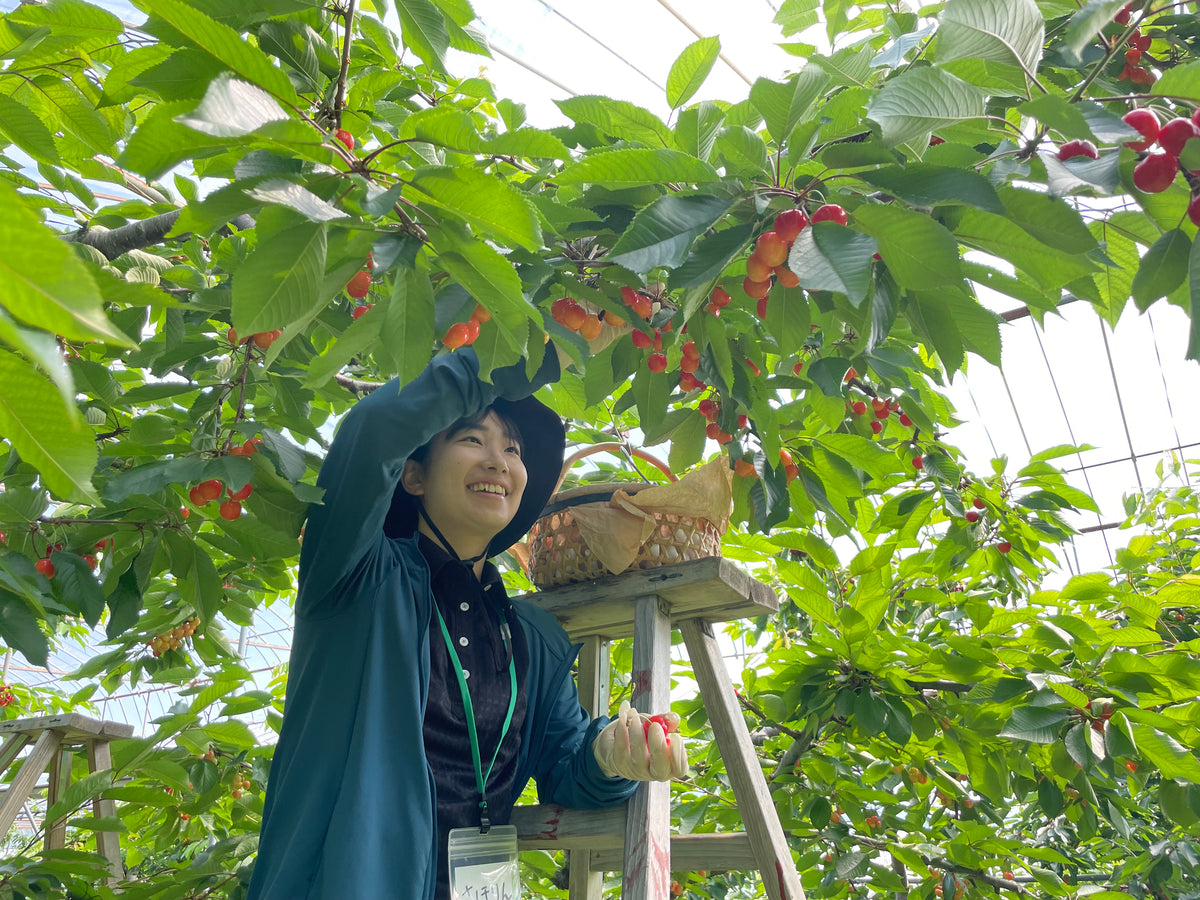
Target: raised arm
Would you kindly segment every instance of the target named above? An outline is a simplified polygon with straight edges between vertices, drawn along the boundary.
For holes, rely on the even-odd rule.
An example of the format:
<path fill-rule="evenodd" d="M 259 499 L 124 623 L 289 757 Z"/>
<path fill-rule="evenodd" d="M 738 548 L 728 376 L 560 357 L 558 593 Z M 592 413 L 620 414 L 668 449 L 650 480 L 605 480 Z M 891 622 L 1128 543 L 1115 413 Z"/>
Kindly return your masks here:
<path fill-rule="evenodd" d="M 382 530 L 405 460 L 416 449 L 461 418 L 478 412 L 498 397 L 517 399 L 530 394 L 539 386 L 557 377 L 557 361 L 551 353 L 532 384 L 524 375 L 523 365 L 494 371 L 494 384 L 483 383 L 478 376 L 478 362 L 472 350 L 466 349 L 434 359 L 422 374 L 402 388 L 395 378 L 357 403 L 343 418 L 318 477 L 318 485 L 324 489 L 323 502 L 310 509 L 301 556 L 297 610 L 300 615 L 312 614 L 320 607 L 336 601 L 337 587 L 371 550 L 379 546 Z"/>

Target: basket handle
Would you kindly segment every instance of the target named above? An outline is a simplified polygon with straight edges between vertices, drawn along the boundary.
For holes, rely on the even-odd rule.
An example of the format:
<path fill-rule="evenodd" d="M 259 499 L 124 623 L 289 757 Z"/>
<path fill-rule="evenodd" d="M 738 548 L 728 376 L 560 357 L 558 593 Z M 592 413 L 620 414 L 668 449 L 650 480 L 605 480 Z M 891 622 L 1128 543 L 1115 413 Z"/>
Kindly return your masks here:
<path fill-rule="evenodd" d="M 678 481 L 677 477 L 671 471 L 668 465 L 642 449 L 618 442 L 608 442 L 593 445 L 576 450 L 565 459 L 554 493 L 557 493 L 571 468 L 578 461 L 592 455 L 602 452 L 619 452 L 627 449 L 633 455 L 650 463 L 664 473 L 671 482 Z"/>

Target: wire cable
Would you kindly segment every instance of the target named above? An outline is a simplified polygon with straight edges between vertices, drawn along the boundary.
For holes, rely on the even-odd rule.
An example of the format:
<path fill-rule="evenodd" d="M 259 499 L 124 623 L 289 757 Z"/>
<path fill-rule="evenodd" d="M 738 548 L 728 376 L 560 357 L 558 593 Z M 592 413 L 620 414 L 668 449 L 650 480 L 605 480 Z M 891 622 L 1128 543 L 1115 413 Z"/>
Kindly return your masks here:
<path fill-rule="evenodd" d="M 698 38 L 705 38 L 704 34 L 698 30 L 669 4 L 666 0 L 656 0 L 660 5 L 669 12 L 677 19 Z M 752 80 L 747 77 L 723 52 L 718 53 L 718 58 L 722 61 L 748 85 L 753 86 Z"/>
<path fill-rule="evenodd" d="M 563 20 L 644 78 L 657 88 L 665 93 L 666 88 L 652 77 L 594 35 L 552 6 L 545 0 L 536 0 L 546 9 Z"/>
<path fill-rule="evenodd" d="M 489 49 L 558 88 L 573 97 L 578 96 L 578 93 L 550 76 L 527 63 L 523 60 L 494 44 L 490 44 Z"/>
<path fill-rule="evenodd" d="M 1162 359 L 1156 333 L 1151 308 L 1147 316 L 1155 352 L 1158 369 L 1162 383 L 1172 428 L 1175 436 L 1175 448 L 1180 454 L 1180 464 L 1185 484 L 1191 484 L 1186 462 L 1184 458 L 1183 448 L 1172 405 L 1170 392 L 1163 369 Z"/>
<path fill-rule="evenodd" d="M 1130 455 L 1130 460 L 1133 465 L 1139 490 L 1144 493 L 1144 487 L 1141 480 L 1140 473 L 1137 463 L 1138 458 L 1134 448 L 1123 403 L 1110 347 L 1103 323 L 1098 323 L 1100 332 L 1104 345 L 1120 414 L 1122 426 L 1125 433 Z"/>

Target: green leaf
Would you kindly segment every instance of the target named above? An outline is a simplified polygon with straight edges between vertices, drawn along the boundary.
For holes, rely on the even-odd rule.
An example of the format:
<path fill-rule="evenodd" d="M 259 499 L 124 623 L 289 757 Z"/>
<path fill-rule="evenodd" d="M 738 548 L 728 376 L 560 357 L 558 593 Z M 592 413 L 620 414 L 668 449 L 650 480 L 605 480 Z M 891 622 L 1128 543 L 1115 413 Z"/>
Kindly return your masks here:
<path fill-rule="evenodd" d="M 962 337 L 948 309 L 949 303 L 948 297 L 954 293 L 951 288 L 936 292 L 913 292 L 908 310 L 909 319 L 923 337 L 928 346 L 936 353 L 950 375 L 962 367 L 965 352 Z M 925 468 L 932 474 L 937 474 L 930 468 L 930 459 L 927 455 Z"/>
<path fill-rule="evenodd" d="M 136 572 L 137 564 L 135 560 L 135 564 L 122 574 L 116 586 L 106 599 L 110 614 L 109 620 L 106 626 L 106 637 L 111 640 L 117 638 L 136 623 L 142 607 L 142 596 Z M 141 551 L 149 556 L 152 561 L 157 549 L 157 542 L 152 550 Z"/>
<path fill-rule="evenodd" d="M 659 198 L 637 214 L 613 247 L 606 259 L 611 262 L 640 274 L 659 267 L 672 268 L 682 265 L 695 238 L 702 234 L 723 217 L 733 204 L 733 198 L 695 194 L 671 194 Z"/>
<path fill-rule="evenodd" d="M 32 665 L 41 667 L 47 664 L 49 649 L 47 637 L 42 631 L 38 619 L 21 598 L 7 590 L 0 589 L 0 639 L 5 645 L 14 649 L 26 658 Z"/>
<path fill-rule="evenodd" d="M 1008 218 L 969 208 L 954 228 L 960 242 L 1008 260 L 1018 269 L 1033 277 L 1042 286 L 1049 289 L 1058 288 L 1077 278 L 1091 274 L 1098 268 L 1084 256 L 1067 254 L 1046 246 Z"/>
<path fill-rule="evenodd" d="M 1067 27 L 1064 42 L 1069 55 L 1076 59 L 1080 58 L 1081 51 L 1096 40 L 1097 34 L 1107 25 L 1112 22 L 1115 15 L 1126 4 L 1121 0 L 1089 0 L 1086 4 L 1073 15 Z"/>
<path fill-rule="evenodd" d="M 720 53 L 721 47 L 719 37 L 700 38 L 686 47 L 672 65 L 667 78 L 666 93 L 669 106 L 674 110 L 684 106 L 698 90 L 708 76 Z"/>
<path fill-rule="evenodd" d="M 0 218 L 0 281 L 5 286 L 0 300 L 5 310 L 19 320 L 73 340 L 99 340 L 125 347 L 135 346 L 105 315 L 100 303 L 100 291 L 88 267 L 68 245 L 49 231 L 21 201 L 19 195 L 5 182 L 0 181 L 0 207 L 6 211 Z"/>
<path fill-rule="evenodd" d="M 502 179 L 472 168 L 439 166 L 421 168 L 413 174 L 412 186 L 429 197 L 431 203 L 458 216 L 477 230 L 481 237 L 516 245 L 535 252 L 542 247 L 540 224 L 535 207 L 527 196 Z"/>
<path fill-rule="evenodd" d="M 188 40 L 208 53 L 243 79 L 264 89 L 279 99 L 297 106 L 301 104 L 290 81 L 284 72 L 272 64 L 271 59 L 251 42 L 245 41 L 237 31 L 208 17 L 195 8 L 177 0 L 136 0 L 136 5 L 152 17 L 165 21 Z"/>
<path fill-rule="evenodd" d="M 319 291 L 325 267 L 327 244 L 325 226 L 320 223 L 305 222 L 263 238 L 234 274 L 232 296 L 233 326 L 240 334 L 248 335 L 280 328 L 309 316 L 313 310 L 325 302 Z"/>
<path fill-rule="evenodd" d="M 429 67 L 439 72 L 445 72 L 444 58 L 450 43 L 442 13 L 428 0 L 396 0 L 396 10 L 400 20 L 403 42 Z"/>
<path fill-rule="evenodd" d="M 62 793 L 58 800 L 46 812 L 46 821 L 50 822 L 70 814 L 96 798 L 102 793 L 113 786 L 113 773 L 111 769 L 106 769 L 88 775 L 69 785 Z"/>
<path fill-rule="evenodd" d="M 1149 725 L 1134 723 L 1132 728 L 1138 752 L 1148 761 L 1156 767 L 1165 779 L 1184 779 L 1194 784 L 1200 784 L 1200 763 L 1192 751 L 1182 745 L 1173 737 Z"/>
<path fill-rule="evenodd" d="M 271 179 L 246 190 L 246 195 L 265 204 L 284 206 L 294 210 L 313 222 L 324 222 L 347 217 L 346 213 L 327 202 L 300 185 L 281 179 Z"/>
<path fill-rule="evenodd" d="M 817 12 L 818 0 L 784 0 L 773 20 L 775 24 L 780 25 L 784 36 L 789 37 L 819 23 Z"/>
<path fill-rule="evenodd" d="M 1200 103 L 1200 61 L 1190 61 L 1167 68 L 1151 89 L 1151 93 L 1163 96 L 1169 96 L 1187 100 L 1194 104 Z"/>
<path fill-rule="evenodd" d="M 52 165 L 59 165 L 61 160 L 51 132 L 37 115 L 25 105 L 19 103 L 4 95 L 0 95 L 0 134 L 38 161 Z"/>
<path fill-rule="evenodd" d="M 909 69 L 889 81 L 868 104 L 867 117 L 881 126 L 883 142 L 890 147 L 908 143 L 917 139 L 926 140 L 930 132 L 965 120 L 982 117 L 984 113 L 984 96 L 978 89 L 943 70 L 932 68 Z"/>
<path fill-rule="evenodd" d="M 704 161 L 709 159 L 725 118 L 725 114 L 720 107 L 710 101 L 705 101 L 680 113 L 674 132 L 676 140 L 681 150 Z"/>
<path fill-rule="evenodd" d="M 1189 293 L 1190 303 L 1189 309 L 1190 325 L 1190 332 L 1186 358 L 1193 360 L 1200 360 L 1200 236 L 1192 244 L 1188 260 Z"/>
<path fill-rule="evenodd" d="M 384 316 L 384 321 L 380 332 L 381 348 L 377 353 L 386 352 L 389 370 L 399 373 L 402 383 L 407 383 L 417 376 L 429 362 L 431 346 L 434 340 L 434 300 L 432 287 L 428 273 L 411 267 L 396 279 Z M 495 298 L 488 296 L 488 306 L 492 305 Z"/>
<path fill-rule="evenodd" d="M 1050 744 L 1057 742 L 1061 725 L 1067 720 L 1067 714 L 1061 708 L 1027 707 L 1016 708 L 997 736 L 1031 743 Z"/>
<path fill-rule="evenodd" d="M 962 278 L 957 240 L 953 234 L 929 216 L 898 206 L 864 204 L 855 210 L 855 224 L 876 239 L 879 254 L 899 283 L 905 288 L 924 289 L 960 282 Z"/>
<path fill-rule="evenodd" d="M 720 177 L 712 166 L 690 155 L 675 150 L 627 149 L 593 154 L 565 167 L 555 180 L 560 184 L 575 184 L 596 183 L 612 189 L 668 182 L 675 183 L 699 183 L 720 181 Z"/>
<path fill-rule="evenodd" d="M 1145 311 L 1153 301 L 1170 294 L 1183 283 L 1188 273 L 1190 259 L 1194 254 L 1193 243 L 1181 229 L 1174 229 L 1165 233 L 1152 245 L 1143 258 L 1132 281 L 1131 294 L 1140 310 Z"/>
<path fill-rule="evenodd" d="M 593 95 L 583 95 L 555 102 L 562 112 L 576 122 L 592 125 L 604 133 L 618 139 L 659 147 L 674 148 L 674 139 L 668 126 L 648 110 L 631 103 Z"/>
<path fill-rule="evenodd" d="M 287 120 L 289 116 L 270 94 L 255 85 L 236 78 L 226 73 L 210 83 L 201 101 L 190 113 L 176 117 L 175 121 L 194 130 L 214 138 L 227 138 L 238 137 L 255 132 L 270 122 Z"/>
<path fill-rule="evenodd" d="M 83 502 L 98 502 L 90 480 L 98 458 L 95 440 L 75 404 L 66 403 L 60 391 L 30 365 L 12 353 L 0 350 L 0 383 L 5 387 L 0 393 L 0 435 L 7 439 L 24 460 L 36 468 L 51 491 L 61 498 Z"/>
<path fill-rule="evenodd" d="M 406 118 L 399 128 L 398 137 L 405 140 L 414 139 L 456 151 L 468 153 L 478 153 L 483 150 L 484 142 L 470 115 L 452 106 L 438 106 L 415 112 Z"/>
<path fill-rule="evenodd" d="M 570 160 L 570 152 L 561 141 L 548 132 L 529 127 L 504 132 L 491 138 L 486 145 L 487 152 L 497 155 L 504 155 L 563 160 Z"/>
<path fill-rule="evenodd" d="M 976 172 L 952 167 L 920 163 L 911 163 L 905 166 L 893 166 L 857 173 L 857 177 L 913 205 L 932 207 L 949 204 L 973 206 L 995 214 L 1004 214 L 1004 207 L 991 182 L 984 176 Z"/>
<path fill-rule="evenodd" d="M 478 301 L 484 303 L 493 315 L 493 321 L 501 327 L 506 341 L 513 350 L 523 351 L 526 345 L 528 320 L 539 316 L 532 304 L 525 298 L 521 281 L 511 262 L 487 244 L 479 241 L 462 240 L 453 243 L 450 250 L 441 252 L 437 261 L 450 275 Z"/>
<path fill-rule="evenodd" d="M 716 280 L 726 268 L 747 246 L 753 234 L 753 224 L 748 223 L 716 232 L 703 238 L 696 243 L 690 257 L 670 274 L 670 286 L 672 290 L 696 287 L 709 284 Z"/>
<path fill-rule="evenodd" d="M 936 51 L 939 61 L 944 62 L 960 59 L 977 59 L 1018 65 L 1031 76 L 1036 72 L 1045 37 L 1045 29 L 1042 14 L 1034 0 L 949 0 L 941 12 Z"/>
<path fill-rule="evenodd" d="M 813 102 L 821 95 L 829 80 L 825 72 L 818 67 L 808 66 L 782 84 L 762 77 L 756 80 L 750 91 L 750 101 L 762 116 L 776 145 L 781 148 L 796 126 L 805 116 Z"/>
<path fill-rule="evenodd" d="M 75 553 L 57 552 L 51 555 L 51 560 L 55 567 L 55 583 L 59 593 L 73 608 L 78 610 L 88 624 L 95 628 L 105 607 L 104 595 L 91 569 L 85 561 Z"/>
<path fill-rule="evenodd" d="M 1033 118 L 1055 130 L 1062 136 L 1069 139 L 1085 139 L 1093 141 L 1097 140 L 1079 106 L 1063 97 L 1055 94 L 1043 94 L 1017 108 L 1020 113 Z"/>
<path fill-rule="evenodd" d="M 753 175 L 770 172 L 770 165 L 766 146 L 761 138 L 747 127 L 740 125 L 733 125 L 721 129 L 714 147 L 733 171 L 740 173 L 744 172 Z"/>
<path fill-rule="evenodd" d="M 876 250 L 875 240 L 869 236 L 831 222 L 818 222 L 800 233 L 790 249 L 787 265 L 800 279 L 801 286 L 810 290 L 827 290 L 845 294 L 855 308 L 862 303 L 870 286 L 872 274 L 872 256 Z"/>

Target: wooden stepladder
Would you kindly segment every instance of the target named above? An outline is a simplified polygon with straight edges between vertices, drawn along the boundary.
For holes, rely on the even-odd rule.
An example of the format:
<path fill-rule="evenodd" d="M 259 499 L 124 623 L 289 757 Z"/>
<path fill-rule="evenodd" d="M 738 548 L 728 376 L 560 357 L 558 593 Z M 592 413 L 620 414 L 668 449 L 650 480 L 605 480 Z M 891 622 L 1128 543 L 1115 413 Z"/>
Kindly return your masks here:
<path fill-rule="evenodd" d="M 599 900 L 605 871 L 622 871 L 624 900 L 667 900 L 672 871 L 758 869 L 770 900 L 805 900 L 787 841 L 711 627 L 713 623 L 777 612 L 779 601 L 772 590 L 723 559 L 708 558 L 673 566 L 632 572 L 535 594 L 525 597 L 555 615 L 573 640 L 583 641 L 579 667 L 580 700 L 593 716 L 607 710 L 608 639 L 633 635 L 633 706 L 646 714 L 669 709 L 671 628 L 680 629 L 705 707 L 745 825 L 745 833 L 670 835 L 669 784 L 656 782 L 642 784 L 627 805 L 604 810 L 570 810 L 549 806 L 517 807 L 512 815 L 521 848 L 570 851 L 570 900 Z"/>
<path fill-rule="evenodd" d="M 110 741 L 132 737 L 133 725 L 99 720 L 78 714 L 59 715 L 16 719 L 0 722 L 0 737 L 5 738 L 0 748 L 0 774 L 11 767 L 29 744 L 33 745 L 12 782 L 7 787 L 0 809 L 0 834 L 7 833 L 35 789 L 42 773 L 49 772 L 47 804 L 52 807 L 70 784 L 73 753 L 81 750 L 87 754 L 89 773 L 111 769 Z M 125 875 L 117 833 L 113 831 L 97 831 L 98 851 L 109 861 L 110 883 Z M 66 820 L 45 823 L 45 849 L 62 849 L 65 844 Z M 98 818 L 115 816 L 114 800 L 98 799 L 92 802 L 94 816 Z"/>

